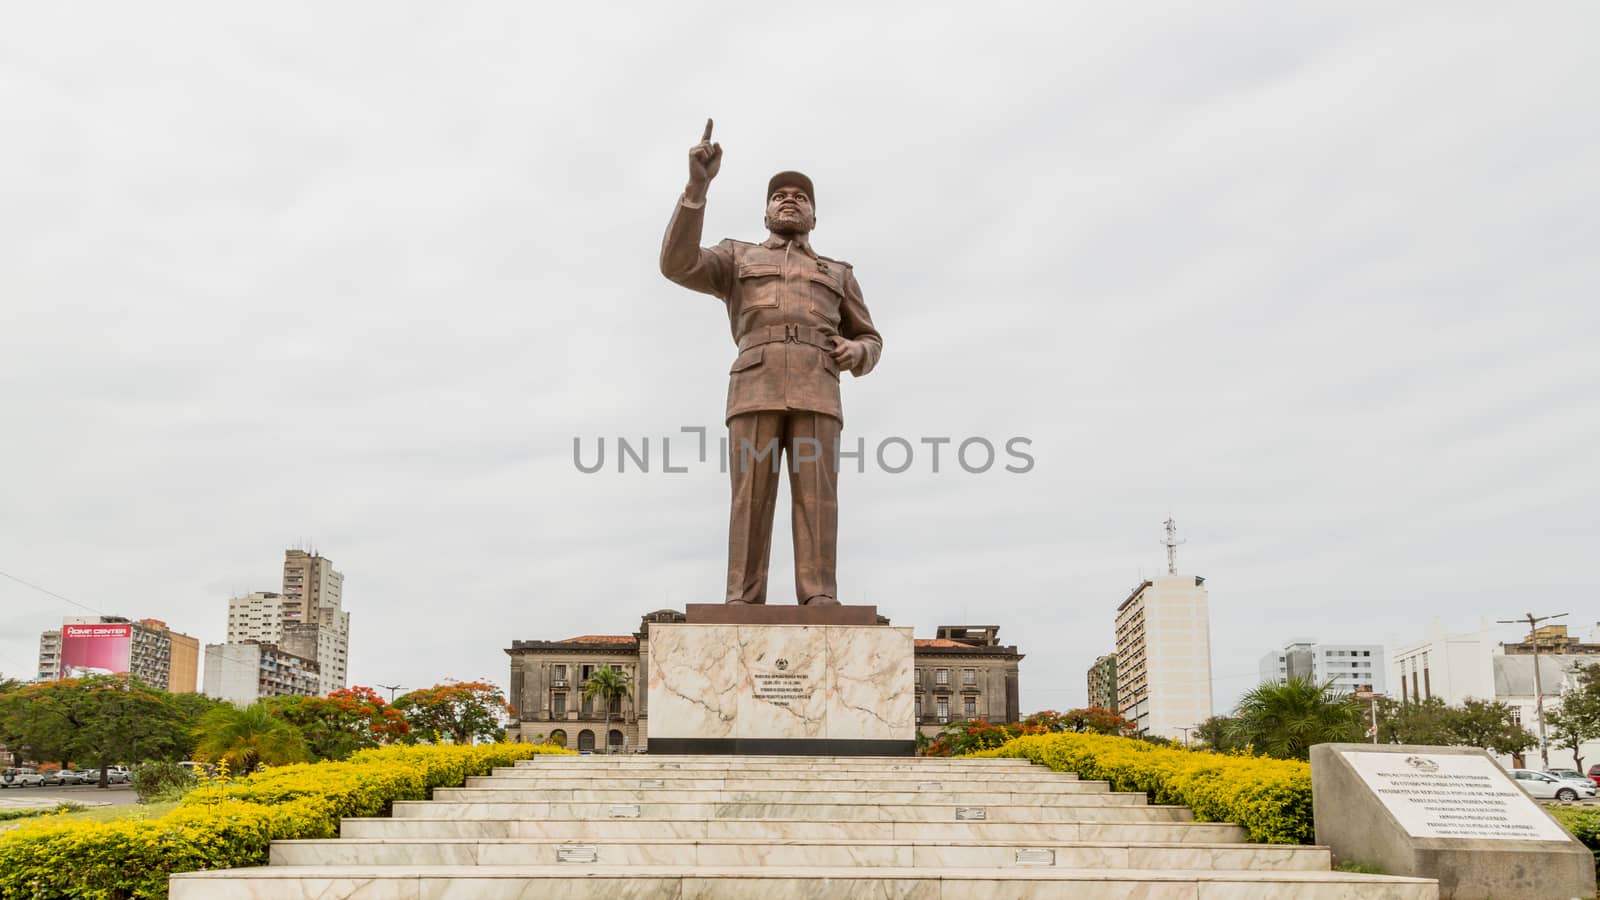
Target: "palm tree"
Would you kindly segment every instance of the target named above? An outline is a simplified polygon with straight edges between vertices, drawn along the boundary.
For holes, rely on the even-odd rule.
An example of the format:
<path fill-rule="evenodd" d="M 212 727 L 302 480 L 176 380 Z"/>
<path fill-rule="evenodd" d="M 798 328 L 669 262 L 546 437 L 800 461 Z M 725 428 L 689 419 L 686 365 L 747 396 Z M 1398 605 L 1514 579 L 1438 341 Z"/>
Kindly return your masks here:
<path fill-rule="evenodd" d="M 284 720 L 272 714 L 265 705 L 258 703 L 243 708 L 230 704 L 221 704 L 203 715 L 196 729 L 196 754 L 207 759 L 226 760 L 234 771 L 249 773 L 259 765 L 277 765 L 307 761 L 310 756 L 305 740 L 298 730 Z"/>
<path fill-rule="evenodd" d="M 1312 744 L 1358 740 L 1361 733 L 1362 709 L 1352 696 L 1335 694 L 1331 689 L 1332 681 L 1319 686 L 1308 678 L 1294 678 L 1283 684 L 1266 682 L 1246 694 L 1240 699 L 1229 730 L 1237 743 L 1251 745 L 1258 751 L 1277 758 L 1307 760 Z"/>
<path fill-rule="evenodd" d="M 609 752 L 611 745 L 609 739 L 612 703 L 631 697 L 630 677 L 623 671 L 607 666 L 602 666 L 593 673 L 584 686 L 582 695 L 584 699 L 599 699 L 605 706 L 604 744 Z"/>

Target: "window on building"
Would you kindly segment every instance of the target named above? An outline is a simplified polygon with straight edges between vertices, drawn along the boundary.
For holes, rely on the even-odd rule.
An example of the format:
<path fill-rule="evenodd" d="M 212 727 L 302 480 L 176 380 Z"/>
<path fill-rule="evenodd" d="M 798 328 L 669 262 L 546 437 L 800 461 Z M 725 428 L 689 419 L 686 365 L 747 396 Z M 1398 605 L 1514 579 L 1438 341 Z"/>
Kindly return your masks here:
<path fill-rule="evenodd" d="M 619 672 L 619 673 L 623 670 L 623 666 L 620 664 L 610 664 L 610 669 L 614 672 Z"/>
<path fill-rule="evenodd" d="M 593 664 L 585 664 L 580 667 L 580 680 L 586 681 L 592 677 L 595 667 Z"/>
<path fill-rule="evenodd" d="M 594 703 L 592 697 L 584 697 L 581 702 L 580 714 L 582 718 L 587 719 L 594 718 Z"/>
<path fill-rule="evenodd" d="M 962 684 L 965 686 L 975 686 L 977 683 L 977 673 L 975 669 L 964 669 L 962 672 Z"/>
<path fill-rule="evenodd" d="M 940 668 L 935 670 L 935 685 L 949 685 L 949 669 Z"/>
<path fill-rule="evenodd" d="M 621 714 L 621 698 L 612 698 L 609 704 L 609 711 L 612 716 L 617 716 Z"/>
<path fill-rule="evenodd" d="M 976 703 L 976 698 L 967 697 L 964 701 L 964 717 L 968 719 L 976 718 L 977 714 Z"/>
<path fill-rule="evenodd" d="M 559 717 L 565 717 L 567 706 L 567 694 L 563 692 L 554 695 L 552 699 L 552 715 Z"/>
<path fill-rule="evenodd" d="M 949 715 L 949 704 L 947 699 L 941 697 L 937 701 L 937 716 L 940 721 L 948 721 Z"/>
<path fill-rule="evenodd" d="M 563 681 L 567 680 L 567 667 L 564 663 L 552 666 L 552 680 Z"/>

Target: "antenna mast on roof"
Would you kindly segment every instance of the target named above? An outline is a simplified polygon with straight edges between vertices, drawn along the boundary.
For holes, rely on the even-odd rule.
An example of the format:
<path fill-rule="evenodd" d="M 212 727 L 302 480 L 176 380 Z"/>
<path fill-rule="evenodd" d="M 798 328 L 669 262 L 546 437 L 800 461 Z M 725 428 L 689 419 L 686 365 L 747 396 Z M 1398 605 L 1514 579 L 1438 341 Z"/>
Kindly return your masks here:
<path fill-rule="evenodd" d="M 1164 521 L 1166 538 L 1163 543 L 1167 551 L 1168 575 L 1177 575 L 1176 558 L 1176 548 L 1187 541 L 1176 540 L 1176 524 L 1174 519 L 1170 517 Z"/>

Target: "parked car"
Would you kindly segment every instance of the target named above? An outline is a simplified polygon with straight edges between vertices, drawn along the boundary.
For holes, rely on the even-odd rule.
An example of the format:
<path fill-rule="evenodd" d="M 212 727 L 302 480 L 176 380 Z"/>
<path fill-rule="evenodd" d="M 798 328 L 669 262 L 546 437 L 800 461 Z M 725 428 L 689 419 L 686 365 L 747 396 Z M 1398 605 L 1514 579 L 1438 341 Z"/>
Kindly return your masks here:
<path fill-rule="evenodd" d="M 42 786 L 50 787 L 79 785 L 83 783 L 80 773 L 75 770 L 67 769 L 60 769 L 45 773 L 42 777 Z"/>
<path fill-rule="evenodd" d="M 1590 767 L 1589 770 L 1588 777 L 1598 785 L 1596 786 L 1600 786 L 1600 764 L 1597 764 Z"/>
<path fill-rule="evenodd" d="M 1531 796 L 1538 799 L 1555 799 L 1565 801 L 1574 801 L 1581 797 L 1590 798 L 1596 796 L 1596 789 L 1593 783 L 1584 788 L 1541 771 L 1525 769 L 1512 769 L 1508 772 L 1524 790 Z"/>
<path fill-rule="evenodd" d="M 18 787 L 41 786 L 43 778 L 35 769 L 27 767 L 6 769 L 0 777 L 0 787 Z"/>
<path fill-rule="evenodd" d="M 1549 768 L 1542 771 L 1558 778 L 1572 783 L 1581 790 L 1586 787 L 1596 787 L 1591 779 L 1574 769 Z"/>

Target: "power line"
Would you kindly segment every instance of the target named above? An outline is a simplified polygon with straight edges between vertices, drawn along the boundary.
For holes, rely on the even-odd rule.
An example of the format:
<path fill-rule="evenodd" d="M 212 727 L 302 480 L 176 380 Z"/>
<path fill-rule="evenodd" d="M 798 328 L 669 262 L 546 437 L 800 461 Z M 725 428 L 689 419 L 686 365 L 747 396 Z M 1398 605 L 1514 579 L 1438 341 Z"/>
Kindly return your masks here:
<path fill-rule="evenodd" d="M 50 590 L 0 570 L 0 576 L 52 597 L 97 614 L 106 615 L 103 611 Z"/>

